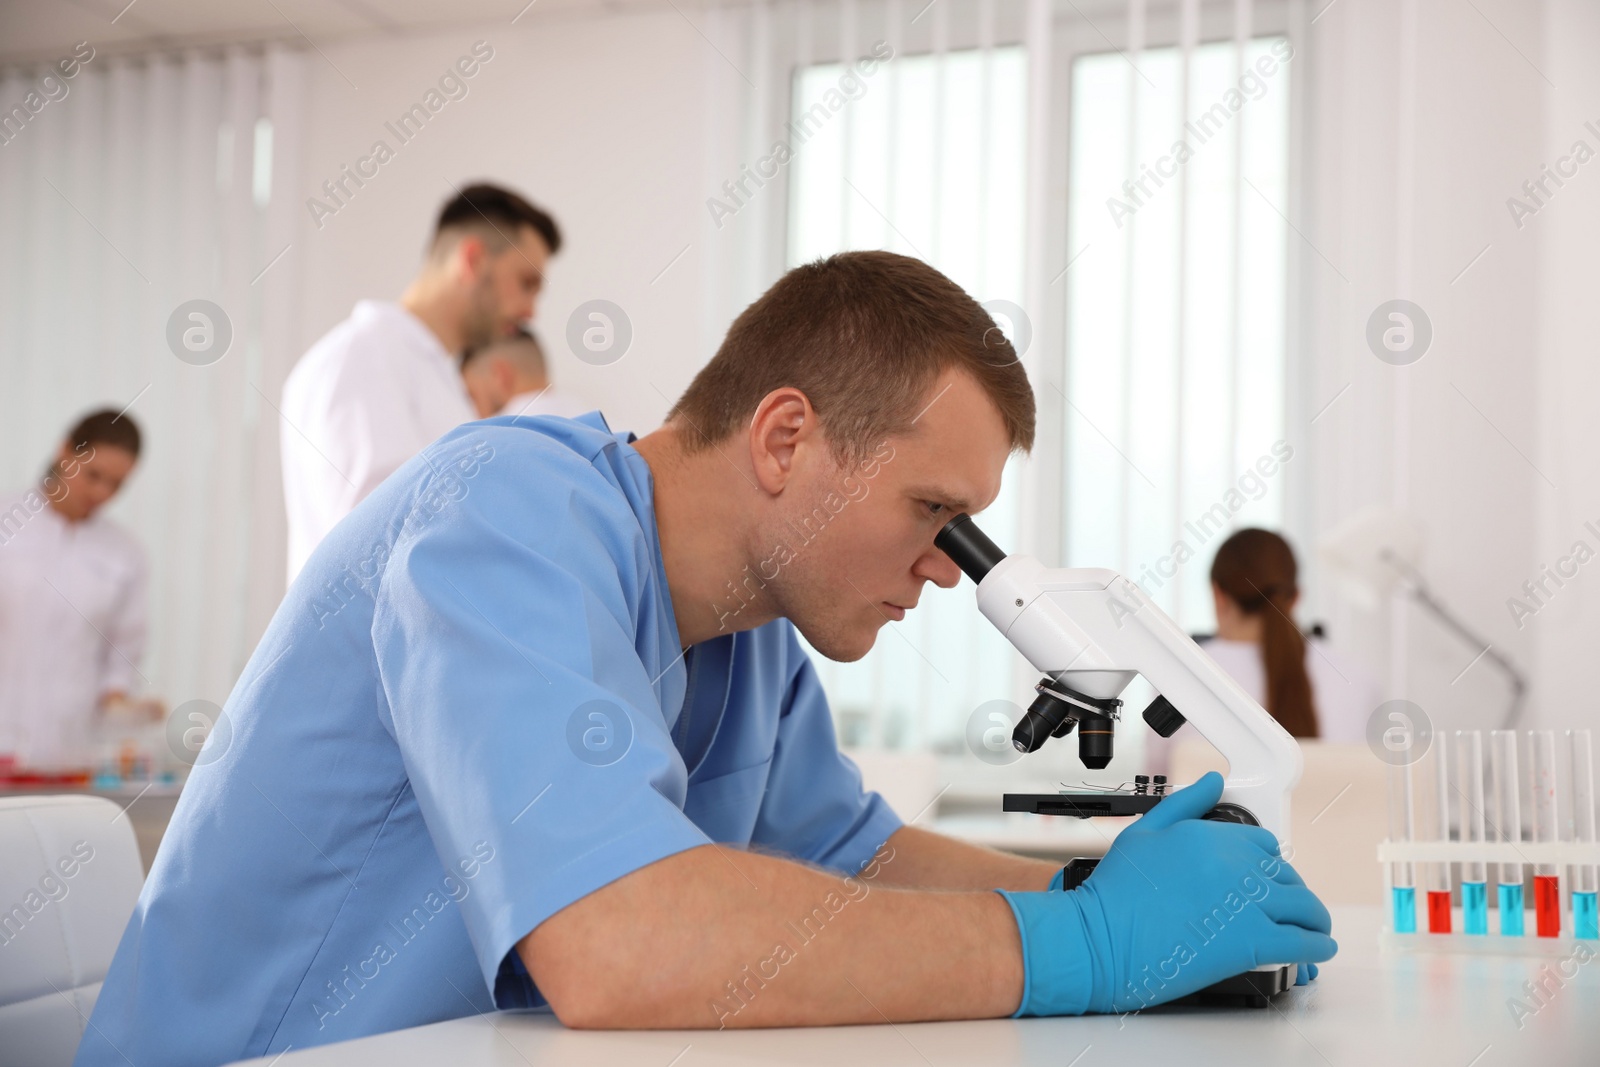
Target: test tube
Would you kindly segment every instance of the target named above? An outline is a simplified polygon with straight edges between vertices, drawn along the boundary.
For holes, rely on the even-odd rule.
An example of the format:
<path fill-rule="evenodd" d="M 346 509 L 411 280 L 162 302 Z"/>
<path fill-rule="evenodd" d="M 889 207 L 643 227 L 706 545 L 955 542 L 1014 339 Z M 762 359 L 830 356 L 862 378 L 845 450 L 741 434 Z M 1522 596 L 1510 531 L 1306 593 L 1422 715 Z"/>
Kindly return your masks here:
<path fill-rule="evenodd" d="M 1533 825 L 1534 841 L 1541 843 L 1554 843 L 1559 840 L 1558 803 L 1556 783 L 1554 730 L 1528 731 L 1533 753 Z M 1559 937 L 1561 913 L 1558 866 L 1552 862 L 1535 864 L 1534 889 L 1537 937 Z"/>
<path fill-rule="evenodd" d="M 1389 835 L 1392 842 L 1411 842 L 1413 835 L 1412 770 L 1410 764 L 1390 765 L 1389 776 Z M 1416 908 L 1413 866 L 1409 860 L 1393 863 L 1391 897 L 1394 932 L 1399 933 L 1416 933 Z"/>
<path fill-rule="evenodd" d="M 1582 729 L 1568 732 L 1571 752 L 1574 808 L 1574 839 L 1578 844 L 1596 844 L 1596 820 L 1591 730 Z M 1577 864 L 1572 885 L 1572 902 L 1574 937 L 1590 939 L 1600 938 L 1600 912 L 1597 908 L 1597 867 L 1592 864 Z"/>
<path fill-rule="evenodd" d="M 1456 731 L 1458 789 L 1463 799 L 1463 809 L 1461 813 L 1461 840 L 1480 847 L 1485 843 L 1485 826 L 1482 736 L 1480 731 Z M 1466 860 L 1462 866 L 1461 890 L 1464 932 L 1468 934 L 1487 935 L 1487 898 L 1486 894 L 1487 864 L 1481 860 Z"/>
<path fill-rule="evenodd" d="M 1515 844 L 1520 842 L 1520 790 L 1517 754 L 1517 736 L 1514 730 L 1498 730 L 1491 733 L 1491 766 L 1496 788 L 1496 837 L 1499 842 Z M 1523 895 L 1522 863 L 1501 862 L 1498 871 L 1498 906 L 1500 917 L 1500 932 L 1502 936 L 1524 937 Z"/>
<path fill-rule="evenodd" d="M 1430 864 L 1427 897 L 1429 933 L 1450 933 L 1452 928 L 1452 907 L 1451 868 L 1448 860 Z M 1432 760 L 1436 798 L 1435 805 L 1435 828 L 1439 842 L 1448 842 L 1450 838 L 1449 767 L 1446 733 L 1441 732 L 1436 736 Z"/>

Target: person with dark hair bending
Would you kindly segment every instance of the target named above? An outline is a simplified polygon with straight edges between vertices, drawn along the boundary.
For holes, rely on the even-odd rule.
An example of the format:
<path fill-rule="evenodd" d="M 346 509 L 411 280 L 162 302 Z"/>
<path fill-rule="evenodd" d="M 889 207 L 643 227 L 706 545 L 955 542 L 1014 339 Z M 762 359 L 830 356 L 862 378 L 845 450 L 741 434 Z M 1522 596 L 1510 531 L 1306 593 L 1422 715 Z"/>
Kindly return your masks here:
<path fill-rule="evenodd" d="M 129 695 L 146 636 L 146 563 L 143 549 L 127 531 L 98 513 L 130 476 L 140 454 L 141 436 L 130 416 L 105 409 L 84 417 L 67 433 L 40 482 L 0 500 L 0 760 L 37 768 L 79 766 L 88 762 L 91 733 L 98 713 L 163 713 L 158 701 L 131 702 Z"/>
<path fill-rule="evenodd" d="M 441 435 L 476 416 L 459 372 L 462 353 L 509 334 L 533 316 L 548 259 L 561 249 L 561 236 L 554 219 L 519 195 L 491 184 L 469 185 L 442 207 L 423 266 L 397 303 L 365 299 L 302 357 L 283 386 L 281 450 L 288 525 L 288 574 L 291 582 L 321 539 L 384 479 Z"/>
<path fill-rule="evenodd" d="M 1217 620 L 1217 635 L 1201 646 L 1294 737 L 1355 744 L 1363 739 L 1366 720 L 1378 704 L 1377 690 L 1363 671 L 1339 658 L 1317 638 L 1307 638 L 1292 619 L 1299 597 L 1297 561 L 1286 539 L 1266 529 L 1250 528 L 1233 533 L 1217 551 L 1210 573 Z"/>
<path fill-rule="evenodd" d="M 552 415 L 562 417 L 574 417 L 596 409 L 555 388 L 551 382 L 544 350 L 537 337 L 524 326 L 519 326 L 514 333 L 468 350 L 462 359 L 462 375 L 479 417 Z"/>

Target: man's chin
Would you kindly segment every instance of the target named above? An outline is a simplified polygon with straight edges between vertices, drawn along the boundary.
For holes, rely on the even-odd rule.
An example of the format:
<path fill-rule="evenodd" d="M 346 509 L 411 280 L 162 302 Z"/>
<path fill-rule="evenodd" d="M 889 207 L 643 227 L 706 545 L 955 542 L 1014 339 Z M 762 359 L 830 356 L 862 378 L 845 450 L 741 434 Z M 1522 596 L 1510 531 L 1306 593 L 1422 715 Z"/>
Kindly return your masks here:
<path fill-rule="evenodd" d="M 824 635 L 814 635 L 801 629 L 802 634 L 813 649 L 831 661 L 844 663 L 855 662 L 863 658 L 874 646 L 883 622 L 876 626 L 848 633 L 831 633 Z"/>

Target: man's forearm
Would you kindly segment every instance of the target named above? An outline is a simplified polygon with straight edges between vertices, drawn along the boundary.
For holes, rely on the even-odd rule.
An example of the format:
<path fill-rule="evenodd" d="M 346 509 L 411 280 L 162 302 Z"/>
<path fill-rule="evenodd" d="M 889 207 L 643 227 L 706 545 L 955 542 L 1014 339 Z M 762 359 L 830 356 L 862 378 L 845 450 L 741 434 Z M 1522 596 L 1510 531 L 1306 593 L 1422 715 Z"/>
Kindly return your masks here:
<path fill-rule="evenodd" d="M 913 826 L 904 826 L 889 838 L 888 845 L 894 852 L 893 863 L 884 864 L 877 880 L 881 885 L 899 888 L 958 890 L 1006 889 L 1022 891 L 1045 890 L 1062 865 L 1013 855 L 961 841 Z"/>
<path fill-rule="evenodd" d="M 579 1028 L 699 1028 L 818 1025 L 996 1017 L 1010 1014 L 1020 1001 L 1023 982 L 1020 939 L 1008 904 L 993 892 L 928 892 L 888 888 L 884 877 L 902 860 L 899 851 L 876 865 L 878 877 L 847 879 L 783 859 L 717 846 L 703 846 L 651 864 L 570 905 L 529 934 L 517 947 L 530 973 L 563 1022 Z"/>

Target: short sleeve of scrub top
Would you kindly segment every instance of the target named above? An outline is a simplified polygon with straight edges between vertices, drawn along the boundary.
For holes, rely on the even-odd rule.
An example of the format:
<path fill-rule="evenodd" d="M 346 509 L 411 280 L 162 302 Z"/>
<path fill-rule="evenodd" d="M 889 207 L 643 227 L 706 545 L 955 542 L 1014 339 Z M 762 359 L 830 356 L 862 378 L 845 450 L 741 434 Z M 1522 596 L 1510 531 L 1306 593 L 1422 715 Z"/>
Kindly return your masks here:
<path fill-rule="evenodd" d="M 476 479 L 461 498 L 397 545 L 376 599 L 372 634 L 381 683 L 380 716 L 386 714 L 440 860 L 448 868 L 482 839 L 502 843 L 461 908 L 485 981 L 500 1007 L 518 1006 L 514 944 L 555 912 L 635 869 L 709 841 L 680 809 L 686 793 L 685 765 L 672 743 L 658 687 L 636 645 L 643 620 L 635 618 L 659 559 L 627 502 L 581 456 L 552 447 L 541 466 L 549 484 L 518 495 L 516 480 Z M 677 635 L 667 608 L 661 643 L 676 655 Z"/>

